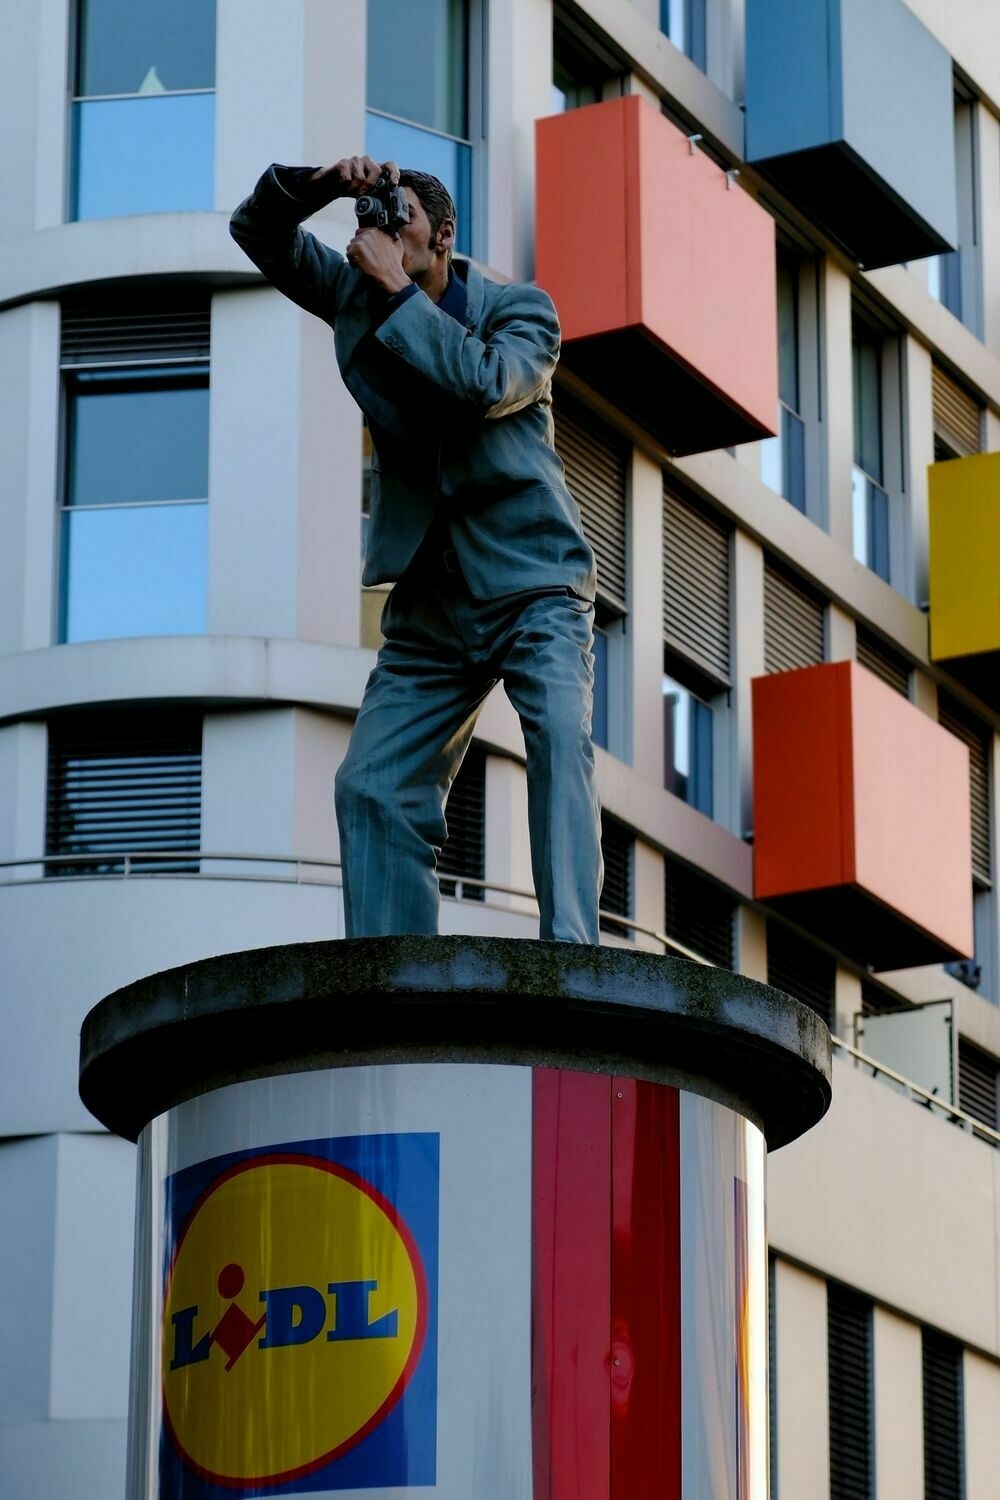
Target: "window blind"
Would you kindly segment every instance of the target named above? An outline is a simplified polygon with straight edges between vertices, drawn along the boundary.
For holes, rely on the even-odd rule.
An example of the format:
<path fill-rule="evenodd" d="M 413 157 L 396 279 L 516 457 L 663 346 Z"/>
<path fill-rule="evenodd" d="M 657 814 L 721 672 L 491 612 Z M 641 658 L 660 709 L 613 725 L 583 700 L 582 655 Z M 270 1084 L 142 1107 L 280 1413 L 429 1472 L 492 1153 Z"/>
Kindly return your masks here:
<path fill-rule="evenodd" d="M 456 890 L 455 880 L 447 876 L 480 880 L 485 878 L 485 752 L 473 745 L 468 751 L 450 790 L 446 806 L 447 838 L 439 856 L 438 866 L 442 895 L 454 895 Z M 463 898 L 483 901 L 485 893 L 481 887 L 470 887 L 463 890 Z"/>
<path fill-rule="evenodd" d="M 666 488 L 663 499 L 663 625 L 666 644 L 728 686 L 730 669 L 730 594 L 729 531 L 720 521 Z"/>
<path fill-rule="evenodd" d="M 160 360 L 207 359 L 210 352 L 210 309 L 208 296 L 190 292 L 182 298 L 157 298 L 155 304 L 119 299 L 64 305 L 61 334 L 61 358 L 64 367 L 109 363 L 142 363 Z"/>
<path fill-rule="evenodd" d="M 833 957 L 789 929 L 770 921 L 767 927 L 767 951 L 768 983 L 799 1000 L 815 1012 L 829 1025 L 833 1018 L 836 965 Z"/>
<path fill-rule="evenodd" d="M 554 403 L 555 444 L 565 468 L 567 484 L 580 509 L 585 534 L 595 554 L 597 566 L 597 586 L 599 597 L 617 613 L 624 613 L 627 607 L 626 446 L 623 440 L 578 401 L 560 392 Z"/>
<path fill-rule="evenodd" d="M 828 1398 L 830 1457 L 830 1494 L 837 1500 L 873 1500 L 872 1304 L 870 1300 L 836 1283 L 828 1283 Z"/>
<path fill-rule="evenodd" d="M 996 1130 L 998 1126 L 998 1077 L 1000 1066 L 994 1058 L 960 1037 L 958 1062 L 959 1096 L 959 1107 L 967 1114 Z"/>
<path fill-rule="evenodd" d="M 856 656 L 859 663 L 904 697 L 909 697 L 910 668 L 906 660 L 878 637 L 859 625 L 856 637 Z"/>
<path fill-rule="evenodd" d="M 962 1347 L 958 1343 L 926 1327 L 922 1331 L 922 1380 L 924 1468 L 924 1500 L 964 1500 Z"/>
<path fill-rule="evenodd" d="M 667 857 L 665 873 L 665 934 L 717 966 L 729 969 L 733 967 L 733 937 L 736 903 L 730 895 L 690 867 L 675 859 Z"/>
<path fill-rule="evenodd" d="M 968 747 L 970 762 L 970 803 L 972 834 L 972 873 L 985 884 L 992 880 L 990 817 L 990 782 L 989 767 L 991 735 L 987 726 L 976 719 L 955 700 L 942 693 L 939 697 L 939 723 Z"/>
<path fill-rule="evenodd" d="M 629 830 L 615 819 L 604 813 L 602 820 L 601 848 L 604 861 L 604 880 L 600 900 L 601 910 L 625 917 L 631 916 L 632 888 L 632 856 L 634 840 Z M 630 935 L 628 927 L 615 923 L 611 918 L 601 917 L 601 929 L 626 937 Z"/>
<path fill-rule="evenodd" d="M 963 457 L 980 452 L 982 447 L 982 408 L 974 398 L 935 363 L 932 367 L 932 398 L 933 424 L 935 433 L 948 447 Z"/>
<path fill-rule="evenodd" d="M 822 599 L 769 559 L 765 559 L 764 576 L 764 632 L 765 672 L 774 673 L 822 663 L 824 656 L 824 604 Z"/>

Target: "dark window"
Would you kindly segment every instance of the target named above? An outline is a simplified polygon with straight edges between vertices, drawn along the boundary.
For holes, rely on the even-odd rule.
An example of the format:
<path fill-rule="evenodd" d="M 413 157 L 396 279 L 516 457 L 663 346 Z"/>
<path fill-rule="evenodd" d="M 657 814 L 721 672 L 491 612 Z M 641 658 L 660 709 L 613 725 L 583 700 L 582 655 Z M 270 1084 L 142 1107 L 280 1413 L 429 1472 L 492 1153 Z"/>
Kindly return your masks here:
<path fill-rule="evenodd" d="M 888 582 L 890 575 L 890 521 L 888 492 L 885 487 L 883 397 L 884 334 L 856 316 L 853 323 L 853 393 L 855 462 L 852 479 L 854 556 Z"/>
<path fill-rule="evenodd" d="M 729 893 L 690 867 L 668 856 L 665 871 L 665 934 L 720 968 L 732 969 L 734 921 L 737 904 Z"/>
<path fill-rule="evenodd" d="M 766 672 L 774 673 L 822 663 L 824 656 L 825 628 L 825 601 L 802 581 L 766 556 L 764 572 L 764 655 Z"/>
<path fill-rule="evenodd" d="M 124 870 L 123 856 L 149 852 L 175 857 L 134 862 L 139 873 L 198 871 L 197 859 L 178 857 L 198 851 L 200 840 L 201 767 L 201 720 L 191 714 L 131 710 L 126 714 L 67 715 L 49 724 L 46 854 L 64 857 L 46 867 L 47 875 L 114 874 Z"/>
<path fill-rule="evenodd" d="M 801 412 L 799 279 L 801 271 L 801 259 L 783 246 L 779 246 L 777 256 L 777 289 L 779 384 L 778 436 L 763 443 L 761 451 L 762 479 L 802 512 L 806 512 L 805 425 Z"/>
<path fill-rule="evenodd" d="M 662 684 L 664 723 L 664 785 L 666 789 L 709 817 L 714 815 L 714 713 L 710 696 L 713 691 L 684 660 L 666 651 Z"/>
<path fill-rule="evenodd" d="M 814 1011 L 829 1025 L 833 1021 L 836 966 L 834 958 L 802 936 L 779 924 L 769 920 L 767 928 L 768 983 L 797 999 Z"/>
<path fill-rule="evenodd" d="M 1000 1069 L 997 1060 L 960 1037 L 958 1063 L 959 1097 L 960 1108 L 967 1114 L 996 1130 L 1000 1121 L 998 1117 L 998 1080 Z"/>
<path fill-rule="evenodd" d="M 599 102 L 603 99 L 620 95 L 622 75 L 625 70 L 622 62 L 595 33 L 584 27 L 579 21 L 557 6 L 553 12 L 553 77 L 551 107 L 555 113 Z"/>
<path fill-rule="evenodd" d="M 925 1327 L 922 1331 L 922 1361 L 924 1452 L 924 1500 L 964 1500 L 964 1459 L 962 1346 L 944 1335 Z"/>
<path fill-rule="evenodd" d="M 828 1287 L 828 1348 L 830 1483 L 831 1500 L 872 1500 L 874 1492 L 872 1368 L 872 1304 L 870 1300 L 838 1284 L 830 1283 Z"/>
<path fill-rule="evenodd" d="M 982 317 L 982 297 L 979 238 L 977 179 L 978 173 L 978 146 L 976 122 L 976 100 L 956 92 L 954 112 L 954 124 L 958 233 L 958 249 L 930 258 L 928 262 L 928 287 L 931 294 L 976 333 L 980 332 Z"/>
<path fill-rule="evenodd" d="M 214 106 L 216 0 L 172 0 L 168 6 L 149 0 L 79 0 L 75 79 L 74 152 L 72 218 L 79 219 L 159 211 L 210 209 L 213 205 Z"/>
<path fill-rule="evenodd" d="M 592 735 L 594 743 L 606 749 L 608 745 L 609 711 L 609 642 L 607 630 L 603 625 L 595 623 L 593 648 L 594 662 L 594 693 Z"/>
<path fill-rule="evenodd" d="M 620 823 L 606 813 L 602 820 L 601 848 L 604 862 L 604 880 L 600 901 L 601 911 L 630 917 L 632 909 L 632 867 L 634 840 L 630 832 Z M 612 917 L 601 917 L 600 924 L 601 930 L 631 938 L 629 927 L 615 922 Z"/>
<path fill-rule="evenodd" d="M 479 11 L 473 0 L 367 0 L 367 92 L 366 151 L 380 162 L 392 158 L 403 166 L 428 172 L 442 180 L 454 199 L 458 215 L 456 249 L 465 254 L 471 249 L 472 167 L 475 101 L 470 60 L 474 50 L 472 35 Z"/>
<path fill-rule="evenodd" d="M 956 700 L 943 693 L 939 697 L 939 723 L 965 745 L 969 752 L 970 786 L 970 805 L 972 838 L 971 857 L 973 876 L 982 887 L 989 886 L 992 879 L 992 864 L 990 762 L 991 732 L 988 726 L 978 719 Z"/>
<path fill-rule="evenodd" d="M 439 856 L 438 865 L 439 875 L 482 881 L 485 877 L 485 781 L 486 755 L 474 745 L 469 750 L 451 787 L 446 806 L 448 836 Z M 482 887 L 463 887 L 463 898 L 482 901 L 485 895 Z M 456 893 L 455 879 L 441 878 L 441 894 L 450 896 Z"/>
<path fill-rule="evenodd" d="M 707 0 L 660 0 L 660 28 L 703 72 L 707 66 Z"/>
<path fill-rule="evenodd" d="M 904 697 L 908 697 L 911 669 L 906 659 L 873 633 L 859 625 L 856 634 L 856 658 L 859 663 Z"/>

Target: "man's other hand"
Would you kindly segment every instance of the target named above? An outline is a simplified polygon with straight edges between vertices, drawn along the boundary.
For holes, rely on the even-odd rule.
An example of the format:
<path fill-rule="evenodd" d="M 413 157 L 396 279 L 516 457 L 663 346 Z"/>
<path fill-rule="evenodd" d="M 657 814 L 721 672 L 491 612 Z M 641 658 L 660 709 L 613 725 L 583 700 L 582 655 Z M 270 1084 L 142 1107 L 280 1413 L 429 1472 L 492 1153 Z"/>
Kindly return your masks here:
<path fill-rule="evenodd" d="M 358 197 L 374 188 L 381 175 L 388 174 L 392 186 L 398 185 L 400 169 L 394 161 L 379 163 L 367 156 L 354 156 L 317 170 L 310 179 L 315 182 L 326 182 L 334 197 Z"/>
<path fill-rule="evenodd" d="M 346 257 L 349 263 L 368 277 L 388 294 L 403 290 L 412 283 L 402 268 L 404 248 L 401 240 L 395 239 L 380 229 L 370 227 L 360 229 L 347 246 Z"/>

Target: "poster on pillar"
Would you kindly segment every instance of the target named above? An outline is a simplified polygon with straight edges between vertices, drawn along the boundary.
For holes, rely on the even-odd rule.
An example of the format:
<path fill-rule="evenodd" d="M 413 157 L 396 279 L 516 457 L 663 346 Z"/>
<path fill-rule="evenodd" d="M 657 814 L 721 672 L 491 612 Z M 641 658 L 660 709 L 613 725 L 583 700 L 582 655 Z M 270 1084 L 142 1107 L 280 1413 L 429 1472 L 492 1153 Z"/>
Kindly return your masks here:
<path fill-rule="evenodd" d="M 223 1500 L 300 1494 L 337 1500 L 401 1500 L 406 1493 L 463 1500 L 697 1500 L 710 1492 L 766 1500 L 766 1258 L 763 1217 L 764 1138 L 742 1115 L 687 1090 L 613 1075 L 501 1065 L 423 1063 L 319 1070 L 236 1083 L 183 1103 L 150 1123 L 141 1138 L 128 1500 Z"/>

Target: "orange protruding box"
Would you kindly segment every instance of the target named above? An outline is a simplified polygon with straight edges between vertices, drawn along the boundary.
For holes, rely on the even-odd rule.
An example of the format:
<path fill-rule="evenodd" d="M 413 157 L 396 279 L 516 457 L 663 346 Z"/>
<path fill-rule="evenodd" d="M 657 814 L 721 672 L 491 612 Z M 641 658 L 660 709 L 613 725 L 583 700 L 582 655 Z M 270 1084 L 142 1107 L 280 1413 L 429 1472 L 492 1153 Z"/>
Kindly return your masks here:
<path fill-rule="evenodd" d="M 753 681 L 754 838 L 754 894 L 842 950 L 877 969 L 900 968 L 973 955 L 971 851 L 968 748 L 856 662 L 840 662 L 767 676 Z"/>
<path fill-rule="evenodd" d="M 775 230 L 772 218 L 678 129 L 639 96 L 634 95 L 543 119 L 536 123 L 536 280 L 553 296 L 563 326 L 563 360 L 656 435 L 672 453 L 687 455 L 775 434 L 778 396 Z"/>

